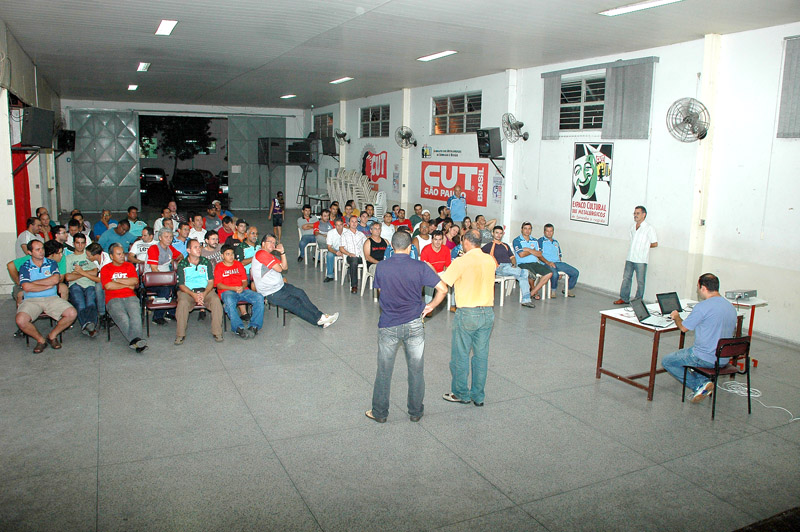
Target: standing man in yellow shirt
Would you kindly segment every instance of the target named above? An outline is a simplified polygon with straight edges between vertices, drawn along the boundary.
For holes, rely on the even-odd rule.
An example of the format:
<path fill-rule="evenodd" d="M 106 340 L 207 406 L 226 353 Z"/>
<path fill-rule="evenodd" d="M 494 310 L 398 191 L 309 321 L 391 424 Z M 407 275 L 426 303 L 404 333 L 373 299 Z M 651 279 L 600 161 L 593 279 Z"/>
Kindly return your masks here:
<path fill-rule="evenodd" d="M 451 392 L 443 395 L 444 400 L 457 403 L 468 403 L 472 401 L 475 406 L 484 406 L 484 390 L 488 367 L 489 341 L 493 327 L 494 317 L 493 307 L 496 263 L 492 257 L 481 250 L 481 236 L 479 230 L 469 230 L 462 238 L 464 255 L 454 260 L 447 270 L 439 276 L 449 286 L 454 286 L 457 306 L 453 327 L 450 368 L 452 377 Z M 471 387 L 469 384 L 470 364 L 472 373 Z M 472 350 L 471 365 L 470 354 Z"/>

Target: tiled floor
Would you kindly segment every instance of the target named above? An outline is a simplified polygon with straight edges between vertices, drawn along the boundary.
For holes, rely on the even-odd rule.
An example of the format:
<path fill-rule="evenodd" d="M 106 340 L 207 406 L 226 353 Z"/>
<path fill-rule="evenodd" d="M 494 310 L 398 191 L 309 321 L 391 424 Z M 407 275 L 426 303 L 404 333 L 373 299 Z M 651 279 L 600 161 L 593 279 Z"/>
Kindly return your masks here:
<path fill-rule="evenodd" d="M 354 296 L 338 283 L 323 284 L 319 270 L 292 262 L 289 281 L 305 289 L 323 311 L 340 311 L 339 323 L 323 331 L 290 315 L 286 327 L 269 311 L 264 331 L 252 342 L 227 334 L 224 344 L 213 343 L 207 323 L 191 316 L 186 344 L 173 347 L 174 325 L 151 328 L 150 350 L 135 356 L 114 330 L 111 343 L 66 332 L 63 350 L 33 355 L 22 340 L 11 339 L 13 304 L 6 298 L 0 306 L 0 319 L 7 325 L 0 344 L 0 530 L 461 530 L 732 530 L 799 504 L 800 493 L 800 422 L 790 423 L 788 413 L 756 404 L 748 417 L 745 398 L 719 392 L 716 421 L 710 420 L 710 404 L 681 404 L 679 383 L 659 374 L 653 403 L 646 401 L 645 393 L 607 377 L 594 379 L 600 311 L 614 298 L 579 287 L 576 298 L 539 302 L 534 310 L 521 308 L 513 295 L 503 308 L 496 307 L 485 408 L 445 403 L 440 394 L 449 391 L 450 313 L 444 309 L 426 322 L 426 411 L 420 423 L 410 423 L 405 411 L 406 373 L 403 355 L 396 362 L 389 422 L 380 426 L 366 418 L 375 370 L 378 306 L 370 297 Z M 753 372 L 753 386 L 763 392 L 763 403 L 783 406 L 800 416 L 799 351 L 757 339 L 752 350 L 761 363 Z M 609 367 L 632 372 L 647 369 L 650 338 L 632 329 L 608 325 L 606 362 Z M 661 352 L 666 355 L 677 343 L 677 335 L 666 335 Z M 287 249 L 296 250 L 296 232 L 287 229 Z M 246 219 L 265 219 L 264 214 L 248 213 Z"/>

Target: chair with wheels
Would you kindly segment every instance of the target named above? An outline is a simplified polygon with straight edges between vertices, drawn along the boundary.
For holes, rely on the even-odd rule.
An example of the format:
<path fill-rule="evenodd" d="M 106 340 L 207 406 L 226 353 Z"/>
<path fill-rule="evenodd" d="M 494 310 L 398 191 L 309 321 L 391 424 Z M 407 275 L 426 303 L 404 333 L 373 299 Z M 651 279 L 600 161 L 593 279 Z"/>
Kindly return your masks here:
<path fill-rule="evenodd" d="M 715 407 L 717 392 L 717 382 L 720 375 L 730 375 L 731 380 L 737 375 L 746 375 L 747 383 L 748 415 L 751 413 L 750 378 L 750 350 L 751 336 L 732 338 L 722 338 L 717 343 L 715 367 L 711 368 L 692 366 L 684 366 L 684 374 L 682 394 L 682 402 L 685 402 L 685 390 L 687 371 L 692 370 L 709 378 L 714 384 L 714 391 L 712 395 L 712 421 L 715 416 Z M 740 359 L 744 360 L 743 370 L 739 369 L 738 363 Z M 720 361 L 726 358 L 730 360 L 727 364 L 721 366 Z"/>

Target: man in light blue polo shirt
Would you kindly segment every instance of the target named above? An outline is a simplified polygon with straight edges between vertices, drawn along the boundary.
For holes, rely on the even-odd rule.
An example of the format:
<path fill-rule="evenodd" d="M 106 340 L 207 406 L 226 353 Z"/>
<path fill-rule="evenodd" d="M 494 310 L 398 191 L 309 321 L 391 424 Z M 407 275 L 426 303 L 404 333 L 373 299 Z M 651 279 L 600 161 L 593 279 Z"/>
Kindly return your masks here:
<path fill-rule="evenodd" d="M 128 215 L 128 221 L 130 225 L 130 233 L 136 238 L 141 237 L 141 231 L 148 225 L 143 221 L 138 219 L 138 209 L 134 206 L 130 206 L 127 211 Z"/>
<path fill-rule="evenodd" d="M 467 204 L 465 196 L 462 193 L 462 188 L 457 184 L 453 189 L 453 193 L 447 200 L 447 206 L 450 210 L 450 218 L 455 222 L 462 223 L 467 214 Z"/>
<path fill-rule="evenodd" d="M 719 294 L 719 279 L 711 273 L 701 275 L 698 281 L 698 293 L 702 302 L 695 305 L 688 317 L 683 321 L 676 310 L 670 315 L 676 326 L 683 332 L 695 330 L 695 342 L 692 347 L 679 350 L 664 357 L 662 365 L 674 378 L 683 383 L 684 366 L 694 366 L 714 368 L 716 360 L 716 348 L 720 339 L 733 337 L 735 330 L 737 318 L 736 310 L 731 303 Z M 704 376 L 689 370 L 686 375 L 686 387 L 694 392 L 690 399 L 692 403 L 700 402 L 714 392 L 714 383 Z M 720 359 L 720 366 L 728 364 L 728 359 Z"/>
<path fill-rule="evenodd" d="M 541 260 L 543 257 L 536 239 L 531 238 L 532 226 L 531 222 L 524 222 L 521 227 L 521 235 L 515 238 L 512 242 L 512 246 L 516 259 L 517 267 L 528 270 L 532 296 L 536 299 L 540 299 L 538 294 L 541 289 L 552 277 L 552 271 Z M 535 282 L 536 275 L 540 275 L 539 281 Z"/>
<path fill-rule="evenodd" d="M 114 243 L 119 243 L 122 247 L 124 253 L 127 253 L 131 244 L 138 238 L 130 233 L 130 224 L 128 220 L 124 219 L 118 223 L 117 226 L 104 232 L 97 242 L 102 246 L 104 251 L 108 252 L 110 245 Z"/>
<path fill-rule="evenodd" d="M 574 297 L 574 288 L 578 282 L 579 271 L 572 266 L 562 261 L 562 252 L 559 242 L 553 238 L 554 230 L 554 226 L 548 223 L 544 227 L 544 236 L 539 238 L 538 242 L 543 258 L 553 274 L 551 280 L 551 298 L 556 297 L 556 293 L 559 277 L 559 272 L 563 272 L 569 277 L 568 292 L 569 297 Z"/>

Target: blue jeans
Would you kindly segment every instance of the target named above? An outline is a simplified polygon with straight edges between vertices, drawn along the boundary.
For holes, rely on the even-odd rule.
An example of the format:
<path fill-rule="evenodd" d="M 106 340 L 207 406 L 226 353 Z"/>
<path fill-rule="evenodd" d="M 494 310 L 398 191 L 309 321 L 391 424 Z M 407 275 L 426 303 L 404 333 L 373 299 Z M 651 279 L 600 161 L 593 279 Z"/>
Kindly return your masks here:
<path fill-rule="evenodd" d="M 408 395 L 407 404 L 409 416 L 421 416 L 424 409 L 423 403 L 425 388 L 423 371 L 424 367 L 424 327 L 421 319 L 417 318 L 405 324 L 378 329 L 378 362 L 376 378 L 374 384 L 372 403 L 372 412 L 376 418 L 386 418 L 388 414 L 391 380 L 397 351 L 401 342 L 404 347 L 408 372 Z"/>
<path fill-rule="evenodd" d="M 634 263 L 630 261 L 626 261 L 620 292 L 620 299 L 627 302 L 630 300 L 630 291 L 634 272 L 636 273 L 637 283 L 637 287 L 636 294 L 634 299 L 642 299 L 644 294 L 645 286 L 645 281 L 647 265 L 646 263 Z"/>
<path fill-rule="evenodd" d="M 497 266 L 495 273 L 498 276 L 512 276 L 517 279 L 521 291 L 522 299 L 522 303 L 526 303 L 531 301 L 530 286 L 528 282 L 528 270 L 513 266 L 509 263 L 504 263 Z"/>
<path fill-rule="evenodd" d="M 465 400 L 471 399 L 477 403 L 483 403 L 485 395 L 484 390 L 488 367 L 489 341 L 493 326 L 494 314 L 492 307 L 478 307 L 476 308 L 460 308 L 456 311 L 453 325 L 450 368 L 452 377 L 451 392 L 460 399 Z M 472 351 L 471 367 L 472 373 L 471 388 L 468 380 L 470 369 L 470 351 Z"/>
<path fill-rule="evenodd" d="M 103 285 L 99 282 L 95 284 L 96 307 L 97 309 L 98 315 L 102 315 L 106 314 L 106 308 L 105 299 Z"/>
<path fill-rule="evenodd" d="M 713 368 L 715 364 L 702 359 L 694 355 L 692 346 L 666 355 L 662 361 L 662 365 L 666 371 L 681 383 L 683 383 L 684 366 L 696 366 L 709 368 Z M 709 381 L 706 377 L 689 370 L 686 375 L 686 387 L 695 392 L 697 391 Z M 721 359 L 720 364 L 727 363 L 727 359 Z"/>
<path fill-rule="evenodd" d="M 281 289 L 274 293 L 266 296 L 269 303 L 286 309 L 306 321 L 316 326 L 323 313 L 312 303 L 304 291 L 286 282 Z"/>
<path fill-rule="evenodd" d="M 244 303 L 252 305 L 252 315 L 249 324 L 250 326 L 260 330 L 263 326 L 264 304 L 264 298 L 258 293 L 248 289 L 244 289 L 240 294 L 232 290 L 227 290 L 222 293 L 221 298 L 224 309 L 228 317 L 231 321 L 231 330 L 236 331 L 244 326 L 244 324 L 238 311 L 237 304 Z"/>
<path fill-rule="evenodd" d="M 555 290 L 558 286 L 558 272 L 564 272 L 569 278 L 568 288 L 571 292 L 577 284 L 579 275 L 579 271 L 572 266 L 564 262 L 554 262 L 555 268 L 548 267 L 553 274 L 550 281 L 551 285 L 551 289 Z"/>
<path fill-rule="evenodd" d="M 79 322 L 82 327 L 89 323 L 93 323 L 97 326 L 98 320 L 97 299 L 95 291 L 95 286 L 83 287 L 76 282 L 69 289 L 69 300 L 76 307 Z"/>
<path fill-rule="evenodd" d="M 336 254 L 329 251 L 326 256 L 326 277 L 331 278 L 335 278 L 334 270 Z"/>
<path fill-rule="evenodd" d="M 128 342 L 142 337 L 142 324 L 140 303 L 138 297 L 127 297 L 123 298 L 115 298 L 109 301 L 107 308 L 108 312 Z"/>
<path fill-rule="evenodd" d="M 305 253 L 305 245 L 312 243 L 316 243 L 316 239 L 314 235 L 310 234 L 311 235 L 303 235 L 299 243 L 299 253 L 301 258 L 303 258 Z"/>

